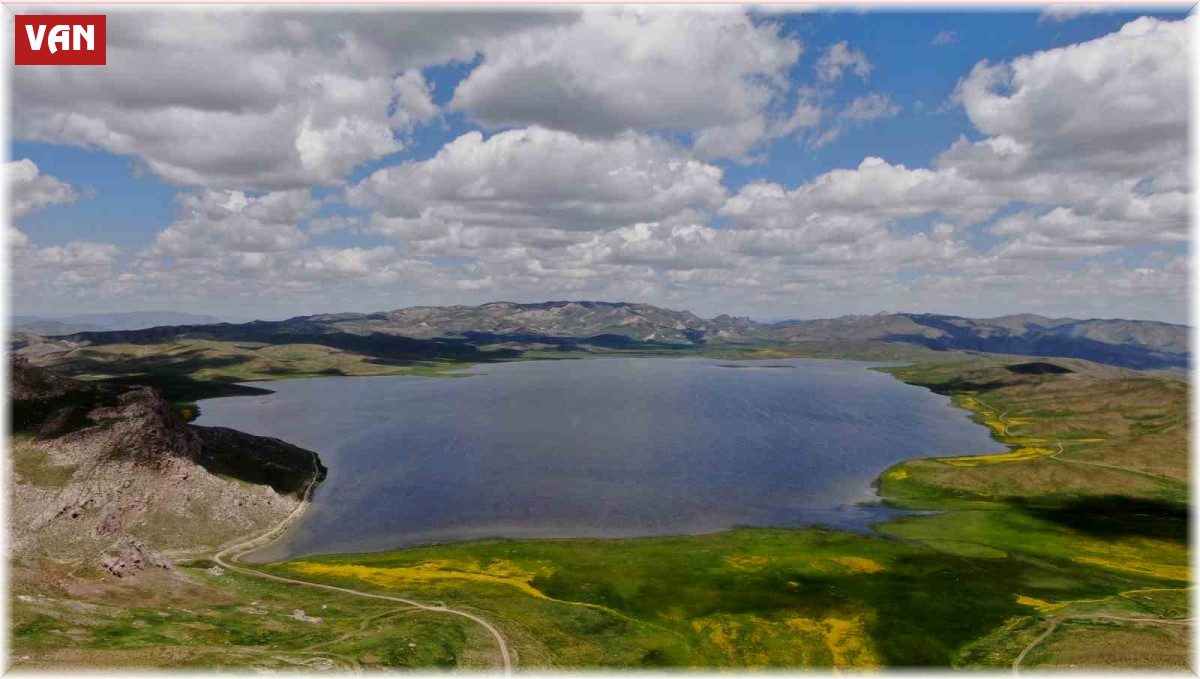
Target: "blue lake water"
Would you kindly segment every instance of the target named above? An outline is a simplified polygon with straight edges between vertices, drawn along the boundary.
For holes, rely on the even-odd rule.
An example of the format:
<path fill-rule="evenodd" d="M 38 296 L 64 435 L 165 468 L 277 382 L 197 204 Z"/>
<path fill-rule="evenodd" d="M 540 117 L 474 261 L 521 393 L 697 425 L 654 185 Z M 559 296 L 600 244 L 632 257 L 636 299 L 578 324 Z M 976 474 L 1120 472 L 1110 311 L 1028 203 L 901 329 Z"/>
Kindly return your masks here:
<path fill-rule="evenodd" d="M 277 392 L 270 395 L 203 400 L 198 425 L 224 426 L 284 440 L 318 452 L 330 472 L 306 515 L 278 542 L 254 554 L 253 560 L 266 561 L 321 553 L 378 550 L 414 544 L 492 537 L 621 537 L 712 532 L 736 526 L 797 526 L 817 523 L 860 530 L 887 510 L 861 506 L 875 497 L 870 483 L 892 463 L 914 457 L 1002 452 L 1006 449 L 946 398 L 900 382 L 859 362 L 814 360 L 722 361 L 694 358 L 597 358 L 581 360 L 519 362 L 478 366 L 464 379 L 404 377 L 337 378 L 251 383 Z"/>

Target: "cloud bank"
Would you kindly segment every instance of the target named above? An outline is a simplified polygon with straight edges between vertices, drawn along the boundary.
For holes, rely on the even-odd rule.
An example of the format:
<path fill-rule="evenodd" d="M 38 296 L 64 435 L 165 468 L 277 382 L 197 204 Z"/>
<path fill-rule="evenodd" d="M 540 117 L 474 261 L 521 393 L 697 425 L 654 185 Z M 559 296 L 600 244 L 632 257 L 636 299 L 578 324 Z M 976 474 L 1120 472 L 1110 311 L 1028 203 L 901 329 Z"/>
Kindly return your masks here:
<path fill-rule="evenodd" d="M 10 231 L 17 288 L 33 303 L 64 306 L 100 299 L 259 315 L 325 310 L 392 308 L 409 304 L 582 297 L 647 301 L 713 314 L 728 311 L 770 317 L 902 309 L 987 314 L 1024 311 L 1083 316 L 1148 316 L 1181 322 L 1188 278 L 1187 33 L 1191 20 L 1136 19 L 1106 37 L 966 68 L 952 96 L 973 129 L 920 167 L 905 165 L 880 154 L 791 183 L 762 179 L 731 185 L 728 168 L 752 162 L 776 140 L 803 133 L 815 150 L 905 112 L 887 92 L 868 91 L 831 110 L 819 88 L 869 87 L 874 57 L 847 41 L 813 51 L 770 18 L 727 11 L 587 10 L 525 16 L 421 13 L 275 14 L 217 11 L 194 14 L 131 11 L 110 16 L 109 66 L 99 78 L 74 69 L 23 69 L 14 76 L 14 132 L 20 139 L 99 148 L 135 159 L 145 170 L 178 187 L 176 217 L 139 248 L 81 241 L 41 248 L 21 231 Z M 86 195 L 25 159 L 8 164 L 13 216 L 21 221 L 45 209 L 64 209 Z M 460 116 L 471 126 L 426 155 L 396 159 L 416 135 L 449 117 Z M 465 75 L 440 97 L 428 68 L 450 65 Z M 933 44 L 952 44 L 958 37 L 942 30 Z M 811 66 L 811 82 L 798 75 L 800 65 Z"/>

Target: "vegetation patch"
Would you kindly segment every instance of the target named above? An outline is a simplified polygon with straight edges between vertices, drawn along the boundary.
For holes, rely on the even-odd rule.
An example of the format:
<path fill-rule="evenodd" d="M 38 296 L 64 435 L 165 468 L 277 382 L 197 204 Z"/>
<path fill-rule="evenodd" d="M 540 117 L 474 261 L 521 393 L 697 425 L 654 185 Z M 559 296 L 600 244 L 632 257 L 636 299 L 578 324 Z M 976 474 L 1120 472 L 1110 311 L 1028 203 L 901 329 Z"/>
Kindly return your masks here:
<path fill-rule="evenodd" d="M 265 572 L 471 610 L 501 629 L 521 668 L 826 667 L 845 669 L 916 666 L 1007 668 L 1024 653 L 1021 667 L 1167 668 L 1186 660 L 1189 607 L 1187 384 L 1063 359 L 1070 371 L 1010 370 L 1011 358 L 941 356 L 939 362 L 881 369 L 950 397 L 1012 450 L 998 455 L 910 460 L 882 472 L 878 492 L 892 507 L 934 511 L 902 514 L 864 534 L 822 529 L 743 528 L 710 535 L 617 540 L 486 540 L 366 554 L 328 555 L 257 567 Z M 86 576 L 57 564 L 17 574 L 13 652 L 45 667 L 57 662 L 104 666 L 233 667 L 270 671 L 327 664 L 335 669 L 495 667 L 495 648 L 487 632 L 469 620 L 400 604 L 244 577 L 200 558 L 179 565 L 186 579 L 124 584 L 89 598 L 63 589 Z M 192 365 L 187 380 L 238 378 L 240 370 L 290 364 L 292 369 L 356 369 L 325 353 L 244 345 L 202 351 L 254 352 L 272 363 Z M 15 457 L 13 464 L 46 481 L 48 461 Z M 784 347 L 761 348 L 726 354 L 725 358 L 765 357 L 757 351 L 796 355 Z M 162 530 L 196 530 L 162 524 Z"/>
<path fill-rule="evenodd" d="M 18 483 L 24 483 L 45 488 L 64 488 L 70 481 L 78 467 L 71 465 L 57 465 L 53 463 L 48 452 L 39 446 L 29 437 L 15 437 L 10 438 L 9 452 Z"/>
<path fill-rule="evenodd" d="M 380 568 L 349 564 L 309 563 L 302 562 L 295 565 L 295 570 L 304 575 L 356 579 L 387 589 L 398 589 L 436 580 L 455 580 L 470 581 L 514 587 L 524 593 L 537 598 L 546 598 L 545 594 L 529 584 L 538 574 L 547 574 L 544 569 L 538 572 L 529 572 L 509 561 L 496 560 L 483 567 L 477 562 L 445 560 L 433 560 L 419 563 L 410 567 Z"/>
<path fill-rule="evenodd" d="M 1059 603 L 1052 603 L 1035 598 L 1022 595 L 1017 595 L 1017 602 L 1023 605 L 1028 606 L 1041 613 L 1051 613 L 1067 606 L 1071 602 Z"/>
<path fill-rule="evenodd" d="M 1002 360 L 981 357 L 889 370 L 903 379 L 947 394 L 1011 449 L 1008 453 L 908 461 L 886 470 L 879 478 L 880 495 L 896 506 L 940 511 L 905 515 L 875 526 L 882 537 L 816 529 L 740 529 L 714 535 L 626 540 L 524 540 L 482 541 L 369 554 L 324 556 L 264 567 L 269 571 L 441 600 L 472 602 L 494 617 L 555 638 L 555 661 L 646 666 L 828 667 L 921 666 L 1005 667 L 1046 632 L 1043 615 L 1062 620 L 1074 640 L 1091 628 L 1082 620 L 1104 620 L 1104 630 L 1138 627 L 1117 618 L 1177 617 L 1188 610 L 1183 588 L 1189 583 L 1186 505 L 1186 464 L 1175 465 L 1173 455 L 1184 449 L 1186 389 L 1177 380 L 1137 377 L 1075 361 L 1069 371 L 1008 370 Z M 638 656 L 596 652 L 598 632 L 645 650 Z M 1051 660 L 1045 649 L 1035 648 L 1025 662 L 1032 666 Z M 565 621 L 594 615 L 586 626 Z"/>
<path fill-rule="evenodd" d="M 1019 462 L 1053 456 L 1057 449 L 1033 447 L 1020 447 L 1008 453 L 987 455 L 937 458 L 940 463 L 962 467 L 972 467 L 981 465 L 1000 464 Z"/>

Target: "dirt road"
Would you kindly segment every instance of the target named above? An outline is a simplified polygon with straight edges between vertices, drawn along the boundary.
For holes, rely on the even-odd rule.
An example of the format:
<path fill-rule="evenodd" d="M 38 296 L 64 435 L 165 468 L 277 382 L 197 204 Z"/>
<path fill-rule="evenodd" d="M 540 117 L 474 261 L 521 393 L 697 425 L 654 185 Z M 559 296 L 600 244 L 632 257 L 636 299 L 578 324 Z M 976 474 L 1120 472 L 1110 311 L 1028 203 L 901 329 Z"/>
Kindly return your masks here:
<path fill-rule="evenodd" d="M 485 628 L 495 640 L 502 661 L 505 677 L 512 674 L 512 661 L 507 643 L 500 631 L 488 621 L 474 614 L 440 604 L 428 604 L 405 598 L 370 593 L 352 589 L 289 578 L 235 565 L 243 554 L 265 545 L 278 538 L 307 508 L 318 478 L 317 461 L 314 455 L 314 475 L 305 490 L 300 504 L 279 524 L 263 534 L 226 548 L 213 555 L 213 559 L 224 568 L 247 576 L 261 578 L 295 585 L 332 591 L 360 597 L 385 600 L 402 603 L 423 610 L 460 616 L 469 619 Z"/>

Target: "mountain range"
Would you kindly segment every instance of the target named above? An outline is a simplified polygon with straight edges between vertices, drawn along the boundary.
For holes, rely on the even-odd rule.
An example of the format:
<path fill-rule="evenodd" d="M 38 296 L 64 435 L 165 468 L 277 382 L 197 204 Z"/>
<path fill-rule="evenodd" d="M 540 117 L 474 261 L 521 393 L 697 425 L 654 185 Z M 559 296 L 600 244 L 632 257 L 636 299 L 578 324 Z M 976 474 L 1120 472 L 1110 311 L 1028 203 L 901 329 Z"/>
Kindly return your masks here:
<path fill-rule="evenodd" d="M 166 311 L 146 311 L 142 312 L 102 313 L 81 314 L 62 317 L 16 316 L 12 317 L 13 330 L 41 335 L 66 335 L 81 332 L 98 331 L 134 330 L 159 326 L 191 324 L 207 324 L 220 322 L 217 318 L 212 316 Z"/>
<path fill-rule="evenodd" d="M 1057 318 L 1026 314 L 980 319 L 935 314 L 887 313 L 765 323 L 724 314 L 707 320 L 692 313 L 636 303 L 588 301 L 551 301 L 531 304 L 497 302 L 474 306 L 421 306 L 374 313 L 334 313 L 238 324 L 181 324 L 134 330 L 78 332 L 58 339 L 91 344 L 160 342 L 174 337 L 276 343 L 307 343 L 391 358 L 432 355 L 471 359 L 482 349 L 498 350 L 618 348 L 690 348 L 728 344 L 764 343 L 801 346 L 817 342 L 864 342 L 914 345 L 936 350 L 960 350 L 1021 355 L 1073 357 L 1135 369 L 1187 368 L 1189 359 L 1189 327 L 1153 321 Z"/>

